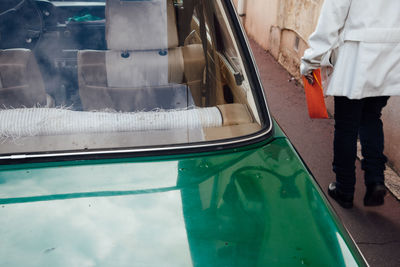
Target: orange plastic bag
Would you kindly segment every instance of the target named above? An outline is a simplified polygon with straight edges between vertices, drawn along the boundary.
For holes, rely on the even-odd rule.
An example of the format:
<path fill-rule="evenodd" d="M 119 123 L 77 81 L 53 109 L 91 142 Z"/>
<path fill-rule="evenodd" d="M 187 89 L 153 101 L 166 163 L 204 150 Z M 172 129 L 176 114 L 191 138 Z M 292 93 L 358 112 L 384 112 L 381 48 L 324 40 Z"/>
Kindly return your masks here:
<path fill-rule="evenodd" d="M 309 83 L 305 76 L 302 76 L 305 89 L 306 99 L 310 118 L 328 118 L 328 115 L 324 99 L 321 78 L 321 73 L 319 69 L 313 71 L 314 83 L 312 84 Z"/>

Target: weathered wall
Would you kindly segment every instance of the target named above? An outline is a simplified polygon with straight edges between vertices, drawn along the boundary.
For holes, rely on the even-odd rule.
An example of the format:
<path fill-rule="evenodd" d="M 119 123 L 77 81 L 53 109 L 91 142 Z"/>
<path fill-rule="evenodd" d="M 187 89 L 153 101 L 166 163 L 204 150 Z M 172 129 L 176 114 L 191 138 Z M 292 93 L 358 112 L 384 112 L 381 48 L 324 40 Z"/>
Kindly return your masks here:
<path fill-rule="evenodd" d="M 270 49 L 270 30 L 272 25 L 276 25 L 277 21 L 278 13 L 278 9 L 280 0 L 247 0 L 245 6 L 246 14 L 243 19 L 243 23 L 247 32 L 247 34 L 265 49 L 268 50 Z"/>
<path fill-rule="evenodd" d="M 306 41 L 308 37 L 313 31 L 318 19 L 319 13 L 323 0 L 305 0 L 301 1 L 297 0 L 244 0 L 246 13 L 243 22 L 248 35 L 252 38 L 265 49 L 270 51 L 273 56 L 295 77 L 299 79 L 298 67 L 299 61 L 307 46 Z M 235 0 L 236 4 L 243 0 Z"/>
<path fill-rule="evenodd" d="M 320 8 L 322 4 L 322 0 L 305 0 L 301 1 L 297 0 L 280 0 L 279 14 L 277 18 L 277 25 L 280 29 L 280 40 L 279 53 L 274 55 L 278 60 L 292 75 L 298 79 L 300 78 L 299 69 L 300 59 L 307 47 L 306 41 L 308 37 L 313 31 L 318 19 Z M 270 41 L 274 42 L 276 41 L 272 40 Z"/>
<path fill-rule="evenodd" d="M 245 1 L 245 15 L 241 18 L 248 35 L 260 45 L 267 50 L 287 69 L 290 74 L 298 79 L 300 78 L 299 69 L 299 65 L 300 59 L 307 47 L 306 41 L 315 28 L 317 23 L 323 0 L 234 0 L 236 5 L 240 1 Z M 383 117 L 385 128 L 385 152 L 389 159 L 389 163 L 393 166 L 395 170 L 400 171 L 400 97 L 392 97 L 389 102 L 383 113 Z M 333 114 L 333 98 L 329 96 L 326 100 L 329 113 Z"/>
<path fill-rule="evenodd" d="M 279 15 L 278 18 L 278 24 L 284 29 L 289 29 L 295 31 L 302 39 L 307 39 L 309 35 L 313 32 L 319 16 L 319 12 L 323 2 L 322 0 L 282 0 L 281 2 Z"/>
<path fill-rule="evenodd" d="M 400 97 L 393 97 L 388 101 L 388 106 L 384 109 L 383 116 L 385 136 L 385 152 L 389 160 L 389 162 L 396 171 L 400 174 Z"/>

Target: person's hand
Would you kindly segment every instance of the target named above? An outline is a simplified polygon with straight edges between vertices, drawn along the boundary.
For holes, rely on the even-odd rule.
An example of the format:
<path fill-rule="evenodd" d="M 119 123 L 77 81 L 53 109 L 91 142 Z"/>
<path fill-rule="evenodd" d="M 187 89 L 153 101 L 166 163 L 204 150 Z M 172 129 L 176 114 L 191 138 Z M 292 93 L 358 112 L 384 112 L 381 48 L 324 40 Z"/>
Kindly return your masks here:
<path fill-rule="evenodd" d="M 315 81 L 314 79 L 313 72 L 311 72 L 306 75 L 305 76 L 305 77 L 307 80 L 309 84 L 313 85 Z"/>

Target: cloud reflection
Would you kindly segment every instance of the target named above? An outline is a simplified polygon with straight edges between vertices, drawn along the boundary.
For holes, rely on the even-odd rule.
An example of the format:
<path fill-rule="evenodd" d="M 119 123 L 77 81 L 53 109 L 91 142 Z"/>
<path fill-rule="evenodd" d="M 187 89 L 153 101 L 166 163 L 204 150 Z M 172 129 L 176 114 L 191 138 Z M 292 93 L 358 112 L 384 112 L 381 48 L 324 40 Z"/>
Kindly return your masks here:
<path fill-rule="evenodd" d="M 0 210 L 0 222 L 2 226 L 0 233 L 2 240 L 8 240 L 0 244 L 0 265 L 5 266 L 128 266 L 184 266 L 191 265 L 191 261 L 182 211 L 182 204 L 179 190 L 162 193 L 119 197 L 68 200 L 10 205 L 6 205 Z M 8 216 L 1 216 L 2 211 Z"/>
<path fill-rule="evenodd" d="M 173 161 L 169 162 L 137 163 L 134 164 L 128 163 L 82 166 L 68 166 L 40 169 L 32 169 L 5 171 L 0 172 L 0 198 L 9 198 L 48 195 L 83 192 L 109 191 L 128 190 L 139 190 L 157 188 L 172 187 L 176 185 L 177 175 L 177 162 Z"/>

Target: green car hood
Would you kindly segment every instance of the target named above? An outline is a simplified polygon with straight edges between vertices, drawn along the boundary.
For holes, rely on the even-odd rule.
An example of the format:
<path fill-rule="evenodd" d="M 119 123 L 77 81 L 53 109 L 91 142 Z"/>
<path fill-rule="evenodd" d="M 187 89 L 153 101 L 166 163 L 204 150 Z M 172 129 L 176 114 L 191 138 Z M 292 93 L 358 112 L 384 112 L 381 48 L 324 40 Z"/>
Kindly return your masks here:
<path fill-rule="evenodd" d="M 286 138 L 282 137 L 262 146 L 220 153 L 191 155 L 165 160 L 161 158 L 91 161 L 0 166 L 0 266 L 355 266 L 364 264 L 362 257 L 346 232 L 338 221 L 320 190 Z"/>

